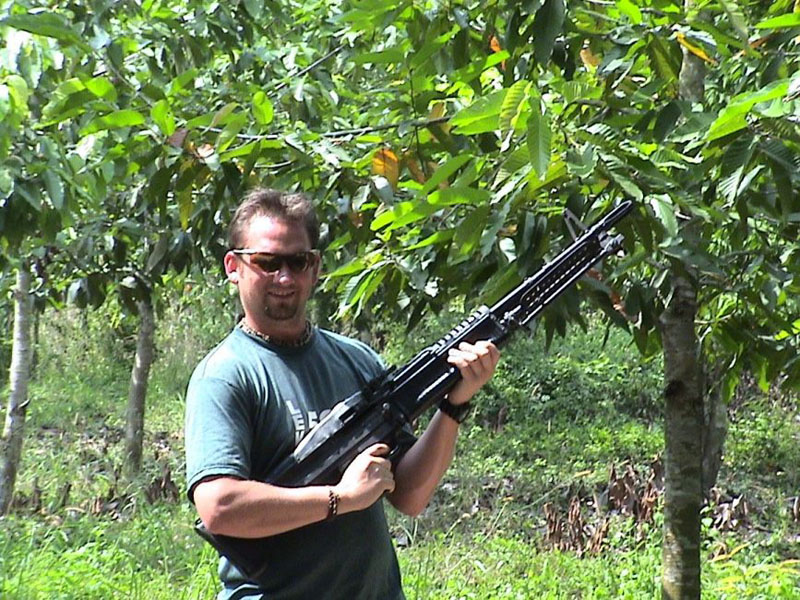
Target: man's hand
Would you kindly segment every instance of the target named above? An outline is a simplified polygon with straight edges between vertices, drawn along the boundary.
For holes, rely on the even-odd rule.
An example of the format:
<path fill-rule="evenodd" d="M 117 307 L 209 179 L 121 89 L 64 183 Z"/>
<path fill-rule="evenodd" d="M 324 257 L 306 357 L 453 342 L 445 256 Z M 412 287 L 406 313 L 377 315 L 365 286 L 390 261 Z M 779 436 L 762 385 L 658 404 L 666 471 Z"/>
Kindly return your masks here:
<path fill-rule="evenodd" d="M 455 405 L 462 404 L 470 400 L 475 393 L 492 377 L 500 357 L 500 352 L 493 343 L 486 341 L 479 341 L 474 344 L 463 342 L 459 344 L 458 348 L 453 348 L 449 351 L 448 360 L 450 364 L 459 368 L 462 378 L 454 387 L 448 395 L 449 402 Z"/>
<path fill-rule="evenodd" d="M 366 509 L 378 500 L 386 492 L 390 493 L 396 488 L 390 460 L 383 458 L 389 451 L 389 445 L 378 443 L 368 448 L 356 457 L 346 469 L 339 483 L 333 488 L 340 498 L 340 512 L 347 512 Z"/>

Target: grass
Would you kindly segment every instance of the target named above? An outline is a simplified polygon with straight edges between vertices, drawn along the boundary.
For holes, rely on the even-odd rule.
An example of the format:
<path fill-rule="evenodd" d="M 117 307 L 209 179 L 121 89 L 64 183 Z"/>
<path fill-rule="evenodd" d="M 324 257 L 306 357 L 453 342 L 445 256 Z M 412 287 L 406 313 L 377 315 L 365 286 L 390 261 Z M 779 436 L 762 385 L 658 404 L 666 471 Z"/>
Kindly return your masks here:
<path fill-rule="evenodd" d="M 521 338 L 506 350 L 495 380 L 483 391 L 476 412 L 460 436 L 458 455 L 429 508 L 416 520 L 388 511 L 409 600 L 551 598 L 555 599 L 656 598 L 660 593 L 661 501 L 646 518 L 637 518 L 605 499 L 611 480 L 629 469 L 641 491 L 662 447 L 659 362 L 641 360 L 624 334 L 613 330 L 605 347 L 603 326 L 596 324 L 587 332 L 573 331 L 546 351 L 541 336 Z M 132 482 L 121 477 L 122 437 L 133 329 L 115 314 L 48 313 L 43 321 L 39 365 L 32 386 L 26 438 L 14 512 L 0 521 L 0 597 L 12 599 L 93 598 L 207 599 L 217 593 L 216 556 L 191 530 L 194 514 L 184 495 L 182 418 L 184 389 L 193 365 L 231 325 L 220 305 L 223 292 L 203 290 L 186 294 L 161 312 L 156 361 L 151 375 L 143 472 Z M 800 413 L 795 400 L 752 393 L 734 406 L 718 505 L 705 509 L 703 598 L 800 598 L 800 522 L 793 516 L 791 503 L 800 488 Z M 444 331 L 449 321 L 446 315 L 409 336 L 389 329 L 386 359 L 396 364 Z M 547 534 L 555 519 L 581 528 L 583 548 L 557 543 Z M 608 522 L 600 548 L 588 549 L 589 537 Z M 569 521 L 567 508 L 573 498 L 579 499 L 579 521 Z"/>

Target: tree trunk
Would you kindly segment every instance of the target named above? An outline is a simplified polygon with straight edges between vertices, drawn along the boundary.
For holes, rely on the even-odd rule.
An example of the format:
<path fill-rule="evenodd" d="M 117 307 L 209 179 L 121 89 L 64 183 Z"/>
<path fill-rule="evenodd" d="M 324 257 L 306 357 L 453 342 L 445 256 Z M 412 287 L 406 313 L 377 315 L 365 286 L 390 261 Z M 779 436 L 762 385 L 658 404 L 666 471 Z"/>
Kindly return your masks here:
<path fill-rule="evenodd" d="M 18 269 L 16 285 L 14 292 L 14 322 L 12 355 L 9 375 L 10 391 L 0 451 L 3 469 L 0 473 L 0 515 L 6 514 L 10 508 L 17 474 L 21 458 L 26 411 L 28 403 L 28 386 L 30 375 L 30 364 L 31 348 L 30 331 L 31 309 L 30 288 L 31 276 L 27 263 L 23 263 Z"/>
<path fill-rule="evenodd" d="M 31 357 L 31 373 L 37 373 L 40 332 L 41 313 L 34 305 L 32 312 L 33 325 Z"/>
<path fill-rule="evenodd" d="M 697 307 L 695 290 L 685 277 L 673 275 L 672 299 L 660 318 L 664 352 L 665 386 L 665 487 L 662 595 L 663 600 L 692 600 L 700 598 L 700 510 L 703 499 L 702 486 L 702 465 L 703 403 L 699 351 L 694 325 Z"/>
<path fill-rule="evenodd" d="M 146 398 L 149 374 L 154 355 L 154 337 L 155 323 L 152 303 L 148 299 L 138 301 L 137 306 L 140 322 L 134 365 L 132 369 L 126 417 L 125 456 L 125 470 L 128 475 L 136 475 L 140 470 L 143 451 L 143 439 Z"/>
<path fill-rule="evenodd" d="M 728 430 L 728 420 L 726 407 L 723 401 L 720 386 L 723 368 L 718 365 L 713 371 L 711 378 L 706 384 L 704 394 L 705 409 L 704 413 L 703 462 L 702 483 L 704 498 L 708 498 L 711 490 L 716 484 L 721 465 L 724 445 Z"/>
<path fill-rule="evenodd" d="M 700 578 L 701 571 L 700 558 L 701 523 L 700 512 L 703 500 L 703 464 L 704 416 L 702 364 L 695 328 L 697 305 L 696 290 L 686 278 L 672 271 L 672 298 L 660 318 L 664 357 L 665 383 L 665 483 L 663 561 L 662 568 L 662 600 L 699 600 L 701 591 Z M 679 97 L 690 102 L 703 102 L 705 66 L 703 61 L 683 47 L 683 56 L 679 80 Z M 685 11 L 690 14 L 694 9 L 695 0 L 685 0 Z"/>

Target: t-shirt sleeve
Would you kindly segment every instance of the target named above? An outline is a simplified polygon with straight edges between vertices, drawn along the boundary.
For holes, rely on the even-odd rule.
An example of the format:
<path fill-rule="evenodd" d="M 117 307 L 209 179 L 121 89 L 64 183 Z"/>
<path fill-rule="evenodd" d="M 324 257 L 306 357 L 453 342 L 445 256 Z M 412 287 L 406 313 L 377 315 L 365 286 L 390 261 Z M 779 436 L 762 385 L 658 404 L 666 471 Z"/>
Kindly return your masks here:
<path fill-rule="evenodd" d="M 193 377 L 188 386 L 185 419 L 185 438 L 188 497 L 193 501 L 193 487 L 206 478 L 214 476 L 227 476 L 244 479 L 251 478 L 251 450 L 253 433 L 252 409 L 244 393 L 226 380 L 214 377 Z"/>

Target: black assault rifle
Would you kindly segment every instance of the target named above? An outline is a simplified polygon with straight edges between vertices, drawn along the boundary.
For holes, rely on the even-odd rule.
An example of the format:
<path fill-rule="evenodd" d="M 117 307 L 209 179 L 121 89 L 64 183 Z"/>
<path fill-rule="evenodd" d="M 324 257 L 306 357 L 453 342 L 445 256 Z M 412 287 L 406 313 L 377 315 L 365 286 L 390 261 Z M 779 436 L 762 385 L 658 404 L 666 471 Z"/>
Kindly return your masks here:
<path fill-rule="evenodd" d="M 437 342 L 423 350 L 402 367 L 389 369 L 358 392 L 335 405 L 329 414 L 304 437 L 294 451 L 265 478 L 268 483 L 288 487 L 337 483 L 345 469 L 357 455 L 375 443 L 386 443 L 390 448 L 389 459 L 396 463 L 404 450 L 397 441 L 401 430 L 442 399 L 460 379 L 460 371 L 447 362 L 448 351 L 463 341 L 474 343 L 480 340 L 490 340 L 501 347 L 514 331 L 525 326 L 599 261 L 619 250 L 623 236 L 610 234 L 609 230 L 632 210 L 632 202 L 626 201 L 613 209 L 580 235 L 570 246 L 490 308 L 482 306 Z M 257 581 L 268 565 L 263 559 L 262 545 L 265 538 L 247 539 L 211 534 L 198 519 L 196 531 L 252 580 Z"/>

